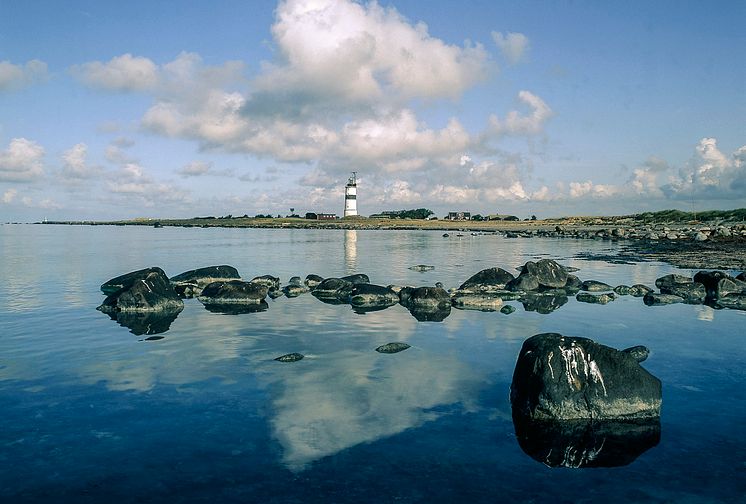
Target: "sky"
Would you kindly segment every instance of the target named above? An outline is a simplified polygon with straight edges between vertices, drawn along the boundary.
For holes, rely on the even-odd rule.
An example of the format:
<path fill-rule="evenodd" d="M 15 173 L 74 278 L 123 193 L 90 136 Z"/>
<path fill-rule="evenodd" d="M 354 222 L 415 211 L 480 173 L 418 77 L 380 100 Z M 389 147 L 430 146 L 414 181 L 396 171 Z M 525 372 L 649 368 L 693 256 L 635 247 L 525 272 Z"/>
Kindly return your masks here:
<path fill-rule="evenodd" d="M 441 216 L 450 211 L 544 217 L 623 214 L 672 208 L 691 210 L 746 208 L 746 1 L 628 1 L 400 1 L 358 2 L 343 0 L 124 2 L 33 0 L 0 0 L 0 221 L 89 220 L 271 214 L 317 212 L 344 213 L 344 185 L 353 170 L 357 173 L 359 214 L 424 207 Z"/>

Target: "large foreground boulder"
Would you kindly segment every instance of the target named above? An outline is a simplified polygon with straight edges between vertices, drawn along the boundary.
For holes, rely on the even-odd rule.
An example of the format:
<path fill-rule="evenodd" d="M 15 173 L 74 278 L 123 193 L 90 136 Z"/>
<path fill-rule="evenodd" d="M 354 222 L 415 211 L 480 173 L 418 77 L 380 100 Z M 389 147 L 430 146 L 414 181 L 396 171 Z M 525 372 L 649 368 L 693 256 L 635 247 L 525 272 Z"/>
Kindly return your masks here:
<path fill-rule="evenodd" d="M 527 261 L 521 270 L 521 275 L 530 275 L 536 278 L 541 287 L 550 288 L 560 288 L 565 287 L 568 279 L 568 273 L 566 269 L 555 261 L 548 259 L 542 259 L 536 262 Z"/>
<path fill-rule="evenodd" d="M 457 290 L 472 293 L 487 293 L 499 290 L 504 290 L 507 285 L 515 276 L 501 268 L 495 267 L 480 271 L 465 281 Z"/>
<path fill-rule="evenodd" d="M 661 400 L 661 381 L 641 367 L 634 353 L 621 351 L 600 344 L 586 338 L 562 336 L 556 333 L 544 333 L 533 336 L 525 341 L 518 357 L 511 386 L 511 402 L 515 412 L 532 420 L 571 420 L 575 419 L 618 420 L 652 418 L 660 416 Z"/>
<path fill-rule="evenodd" d="M 204 287 L 210 283 L 218 281 L 227 281 L 241 278 L 236 268 L 228 265 L 218 265 L 216 266 L 209 266 L 187 271 L 170 278 L 170 281 L 178 294 L 184 297 L 192 297 L 196 294 L 199 294 Z"/>
<path fill-rule="evenodd" d="M 206 305 L 254 304 L 260 304 L 266 297 L 268 292 L 268 288 L 265 284 L 236 280 L 222 281 L 209 283 L 198 297 L 199 301 Z"/>
<path fill-rule="evenodd" d="M 105 313 L 132 312 L 159 312 L 164 313 L 168 312 L 181 311 L 184 305 L 182 300 L 177 295 L 164 272 L 159 268 L 151 268 L 149 272 L 135 280 L 125 282 L 123 287 L 108 296 L 97 309 Z M 135 274 L 140 274 L 143 270 L 117 278 L 127 277 L 134 278 Z"/>
<path fill-rule="evenodd" d="M 412 315 L 419 321 L 424 321 L 441 322 L 451 314 L 451 298 L 447 291 L 440 287 L 426 287 L 410 288 L 406 287 L 401 290 L 399 294 L 401 304 L 407 307 Z"/>

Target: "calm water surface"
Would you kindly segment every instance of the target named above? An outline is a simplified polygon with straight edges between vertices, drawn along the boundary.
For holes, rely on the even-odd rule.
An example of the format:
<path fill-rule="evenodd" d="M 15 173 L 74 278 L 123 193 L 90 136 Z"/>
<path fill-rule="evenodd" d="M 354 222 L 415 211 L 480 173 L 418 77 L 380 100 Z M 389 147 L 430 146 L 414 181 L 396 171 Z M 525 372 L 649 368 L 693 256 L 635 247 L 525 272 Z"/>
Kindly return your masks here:
<path fill-rule="evenodd" d="M 170 276 L 201 266 L 230 263 L 246 278 L 264 274 L 279 276 L 284 283 L 293 275 L 337 276 L 366 272 L 373 283 L 457 286 L 476 271 L 497 265 L 510 270 L 532 259 L 550 258 L 581 269 L 576 275 L 613 284 L 653 283 L 661 274 L 692 272 L 657 263 L 618 265 L 575 259 L 580 252 L 614 253 L 614 243 L 541 239 L 507 239 L 493 235 L 443 238 L 441 232 L 208 229 L 4 225 L 0 235 L 0 502 L 746 502 L 746 443 L 743 436 L 746 413 L 746 312 L 685 305 L 646 308 L 640 299 L 625 296 L 603 307 L 571 301 L 549 315 L 525 310 L 518 301 L 514 315 L 453 310 L 443 322 L 419 322 L 402 306 L 358 315 L 347 305 L 327 305 L 308 295 L 270 301 L 268 311 L 238 315 L 215 314 L 191 299 L 159 340 L 147 340 L 94 309 L 103 299 L 98 285 L 116 275 L 150 266 L 161 266 Z M 516 439 L 508 395 L 515 360 L 524 338 L 548 331 L 592 338 L 611 347 L 648 346 L 652 355 L 642 365 L 662 380 L 664 397 L 660 441 L 625 466 L 602 468 L 550 468 L 523 452 Z M 390 356 L 373 351 L 378 345 L 393 341 L 407 342 L 412 348 Z M 289 365 L 273 358 L 294 351 L 307 357 Z M 407 269 L 414 264 L 435 264 L 435 271 L 420 273 Z"/>

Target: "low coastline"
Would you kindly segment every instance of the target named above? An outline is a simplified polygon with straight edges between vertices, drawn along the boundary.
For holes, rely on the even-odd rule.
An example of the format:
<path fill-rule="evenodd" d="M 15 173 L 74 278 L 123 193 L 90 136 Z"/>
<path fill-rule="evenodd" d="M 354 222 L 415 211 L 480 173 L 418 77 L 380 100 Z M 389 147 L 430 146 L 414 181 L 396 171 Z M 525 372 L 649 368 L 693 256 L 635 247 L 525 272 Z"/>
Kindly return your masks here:
<path fill-rule="evenodd" d="M 463 234 L 499 233 L 509 238 L 525 239 L 533 237 L 606 240 L 620 244 L 614 257 L 598 257 L 613 262 L 614 258 L 628 262 L 661 261 L 683 268 L 698 268 L 740 270 L 746 270 L 746 223 L 737 218 L 701 221 L 681 219 L 677 220 L 664 220 L 658 213 L 647 219 L 643 216 L 607 217 L 579 217 L 516 221 L 466 221 L 395 219 L 379 219 L 360 217 L 329 220 L 311 220 L 300 218 L 250 218 L 246 217 L 171 219 L 142 219 L 107 221 L 50 221 L 36 224 L 107 226 L 132 226 L 202 228 L 322 229 L 395 231 L 418 230 L 442 231 L 450 236 L 467 236 Z"/>

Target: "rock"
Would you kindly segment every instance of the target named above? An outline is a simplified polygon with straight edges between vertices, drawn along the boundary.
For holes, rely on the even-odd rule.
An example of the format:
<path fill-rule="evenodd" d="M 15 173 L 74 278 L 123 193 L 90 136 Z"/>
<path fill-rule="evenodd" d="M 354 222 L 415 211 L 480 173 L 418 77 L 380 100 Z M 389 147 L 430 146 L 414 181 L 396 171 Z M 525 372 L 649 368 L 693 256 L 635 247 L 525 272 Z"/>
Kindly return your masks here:
<path fill-rule="evenodd" d="M 533 291 L 539 288 L 539 283 L 538 278 L 533 275 L 529 274 L 525 274 L 522 272 L 519 276 L 509 282 L 506 286 L 507 289 L 511 291 L 521 291 L 526 292 Z"/>
<path fill-rule="evenodd" d="M 313 274 L 308 274 L 304 282 L 310 289 L 313 289 L 324 280 L 321 276 Z"/>
<path fill-rule="evenodd" d="M 700 304 L 704 302 L 707 296 L 706 290 L 703 284 L 696 282 L 692 282 L 688 283 L 681 283 L 669 285 L 665 285 L 660 288 L 662 294 L 672 294 L 683 298 L 685 303 L 692 304 Z"/>
<path fill-rule="evenodd" d="M 743 272 L 736 276 L 736 279 L 742 281 L 746 282 L 746 272 Z"/>
<path fill-rule="evenodd" d="M 694 281 L 704 285 L 707 293 L 707 297 L 714 299 L 732 294 L 737 294 L 746 293 L 746 282 L 736 279 L 721 271 L 701 271 L 694 275 Z"/>
<path fill-rule="evenodd" d="M 624 296 L 629 295 L 631 292 L 631 287 L 630 287 L 626 285 L 619 285 L 613 288 L 613 292 L 617 294 L 617 295 Z"/>
<path fill-rule="evenodd" d="M 717 299 L 716 303 L 719 307 L 733 309 L 742 310 L 746 310 L 746 294 L 728 294 Z"/>
<path fill-rule="evenodd" d="M 651 306 L 667 305 L 672 304 L 681 303 L 685 300 L 682 297 L 670 294 L 660 294 L 652 292 L 648 292 L 643 298 L 644 305 Z"/>
<path fill-rule="evenodd" d="M 303 283 L 300 277 L 298 276 L 292 276 L 288 281 L 288 285 L 294 285 L 299 286 L 303 285 Z"/>
<path fill-rule="evenodd" d="M 639 363 L 645 361 L 648 357 L 650 353 L 648 348 L 642 345 L 638 345 L 622 350 L 622 352 L 629 354 Z"/>
<path fill-rule="evenodd" d="M 600 344 L 586 338 L 576 337 L 567 337 L 554 333 L 544 333 L 533 336 L 525 341 L 519 354 L 512 380 L 510 397 L 514 412 L 533 420 L 563 420 L 584 419 L 603 420 L 627 420 L 659 417 L 661 405 L 661 382 L 639 365 L 633 355 Z"/>
<path fill-rule="evenodd" d="M 703 242 L 708 240 L 709 238 L 710 237 L 706 234 L 701 232 L 697 232 L 695 236 L 694 235 L 694 240 L 698 242 Z"/>
<path fill-rule="evenodd" d="M 284 291 L 279 289 L 272 288 L 268 290 L 268 298 L 269 296 L 273 300 L 283 296 L 285 294 Z"/>
<path fill-rule="evenodd" d="M 442 236 L 442 237 L 447 238 L 450 236 L 448 233 L 444 233 Z"/>
<path fill-rule="evenodd" d="M 500 312 L 506 315 L 513 314 L 516 310 L 515 306 L 510 305 L 504 305 L 500 310 Z"/>
<path fill-rule="evenodd" d="M 411 347 L 408 344 L 399 342 L 392 342 L 379 346 L 374 350 L 380 353 L 391 354 L 401 352 Z"/>
<path fill-rule="evenodd" d="M 514 415 L 513 421 L 518 444 L 525 453 L 537 461 L 549 467 L 563 467 L 575 469 L 601 467 L 616 467 L 628 465 L 643 453 L 658 444 L 660 440 L 660 418 L 631 421 L 608 420 L 534 421 L 520 415 Z"/>
<path fill-rule="evenodd" d="M 419 264 L 421 265 L 417 265 L 409 267 L 408 269 L 415 271 L 422 272 L 431 271 L 435 269 L 435 266 L 427 265 Z"/>
<path fill-rule="evenodd" d="M 261 275 L 263 276 L 258 276 L 250 280 L 249 283 L 251 283 L 266 286 L 268 290 L 280 290 L 280 279 L 271 275 Z"/>
<path fill-rule="evenodd" d="M 106 313 L 129 312 L 168 312 L 181 311 L 184 305 L 183 301 L 179 298 L 165 274 L 160 268 L 152 268 L 143 276 L 143 269 L 117 278 L 126 278 L 123 283 L 123 287 L 106 297 L 104 301 L 97 309 Z M 110 286 L 115 284 L 106 283 Z"/>
<path fill-rule="evenodd" d="M 275 361 L 284 362 L 296 362 L 303 359 L 305 355 L 298 353 L 291 353 L 280 356 L 274 359 Z"/>
<path fill-rule="evenodd" d="M 541 287 L 556 288 L 565 287 L 568 279 L 568 273 L 566 269 L 553 260 L 547 259 L 542 259 L 536 262 L 528 261 L 521 270 L 521 276 L 526 275 L 530 275 L 536 278 Z"/>
<path fill-rule="evenodd" d="M 652 289 L 642 284 L 634 284 L 630 289 L 629 294 L 635 297 L 644 297 L 647 293 L 652 292 Z"/>
<path fill-rule="evenodd" d="M 485 311 L 497 311 L 503 305 L 503 301 L 500 297 L 496 296 L 472 294 L 458 296 L 453 298 L 452 303 L 454 307 L 461 309 Z"/>
<path fill-rule="evenodd" d="M 541 314 L 548 314 L 558 309 L 569 301 L 565 291 L 560 291 L 536 292 L 529 292 L 522 295 L 520 299 L 525 311 L 534 311 Z"/>
<path fill-rule="evenodd" d="M 600 292 L 611 291 L 613 290 L 611 286 L 605 283 L 599 281 L 591 280 L 585 280 L 581 286 L 581 290 L 589 292 Z"/>
<path fill-rule="evenodd" d="M 312 294 L 319 299 L 333 299 L 346 300 L 353 289 L 353 284 L 346 280 L 334 277 L 325 279 L 321 282 L 312 290 Z"/>
<path fill-rule="evenodd" d="M 582 287 L 582 281 L 576 276 L 568 273 L 566 283 L 564 287 L 567 290 L 580 290 Z"/>
<path fill-rule="evenodd" d="M 661 289 L 662 292 L 664 288 L 669 288 L 681 284 L 689 284 L 693 282 L 693 278 L 685 276 L 676 274 L 670 274 L 656 279 L 655 284 L 657 288 Z"/>
<path fill-rule="evenodd" d="M 498 267 L 494 267 L 480 271 L 468 279 L 459 287 L 458 291 L 471 292 L 491 292 L 497 290 L 503 290 L 510 281 L 514 279 L 514 275 Z"/>
<path fill-rule="evenodd" d="M 580 302 L 596 304 L 602 304 L 604 305 L 612 301 L 614 301 L 615 297 L 613 293 L 601 293 L 579 292 L 576 296 L 576 300 Z"/>
<path fill-rule="evenodd" d="M 419 287 L 411 290 L 408 297 L 407 304 L 410 308 L 425 309 L 450 309 L 451 303 L 451 299 L 449 295 L 444 289 L 435 287 Z"/>
<path fill-rule="evenodd" d="M 198 297 L 199 301 L 206 305 L 254 304 L 259 304 L 266 298 L 269 289 L 265 284 L 253 282 L 246 282 L 238 280 L 232 280 L 230 281 L 220 281 L 211 283 L 206 286 Z"/>
<path fill-rule="evenodd" d="M 370 283 L 369 277 L 365 274 L 354 274 L 346 276 L 340 278 L 343 280 L 345 280 L 353 284 L 361 284 Z"/>
<path fill-rule="evenodd" d="M 307 286 L 303 285 L 291 284 L 284 287 L 283 291 L 288 298 L 292 298 L 300 296 L 300 295 L 308 292 L 311 290 Z"/>
<path fill-rule="evenodd" d="M 394 292 L 386 287 L 365 283 L 354 285 L 350 294 L 350 305 L 360 308 L 383 307 L 393 306 L 399 302 L 399 296 Z"/>
<path fill-rule="evenodd" d="M 101 285 L 100 288 L 103 293 L 108 295 L 116 292 L 126 287 L 131 287 L 134 282 L 140 280 L 145 279 L 150 273 L 157 272 L 165 275 L 164 271 L 158 267 L 152 267 L 131 272 L 111 279 Z"/>
<path fill-rule="evenodd" d="M 170 278 L 170 281 L 179 295 L 190 298 L 200 293 L 203 288 L 210 283 L 218 281 L 227 281 L 241 278 L 236 268 L 228 265 L 218 265 L 205 267 L 187 271 Z"/>

